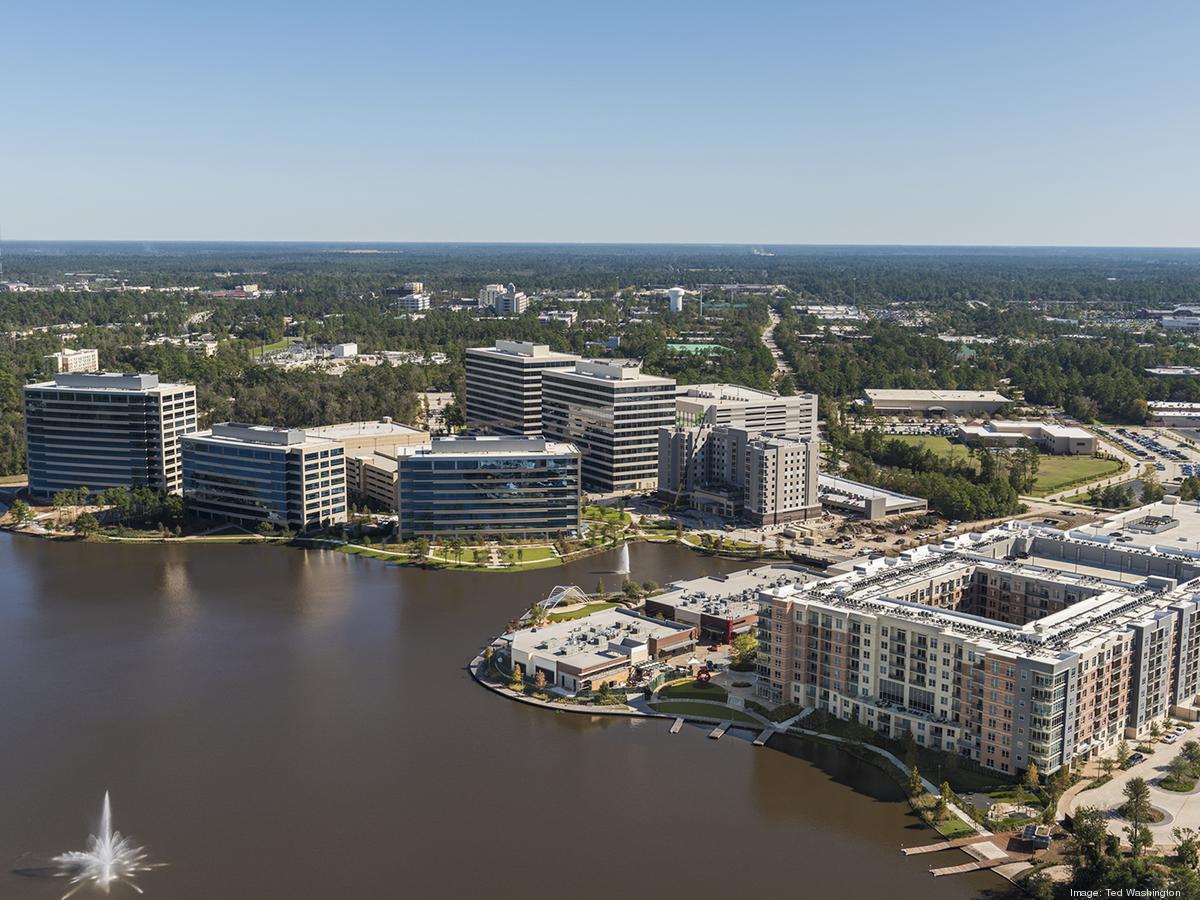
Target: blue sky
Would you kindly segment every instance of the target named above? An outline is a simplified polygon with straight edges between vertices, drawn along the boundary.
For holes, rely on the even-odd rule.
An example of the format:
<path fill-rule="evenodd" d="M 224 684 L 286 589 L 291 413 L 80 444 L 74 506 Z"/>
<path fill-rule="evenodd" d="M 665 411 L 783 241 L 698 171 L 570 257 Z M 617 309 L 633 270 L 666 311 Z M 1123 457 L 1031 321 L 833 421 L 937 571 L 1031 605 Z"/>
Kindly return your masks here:
<path fill-rule="evenodd" d="M 1195 64 L 1200 4 L 1073 2 L 688 3 L 256 2 L 53 3 L 7 3 L 0 68 L 0 225 L 12 239 L 386 240 L 1146 245 L 1200 246 L 1200 71 Z"/>

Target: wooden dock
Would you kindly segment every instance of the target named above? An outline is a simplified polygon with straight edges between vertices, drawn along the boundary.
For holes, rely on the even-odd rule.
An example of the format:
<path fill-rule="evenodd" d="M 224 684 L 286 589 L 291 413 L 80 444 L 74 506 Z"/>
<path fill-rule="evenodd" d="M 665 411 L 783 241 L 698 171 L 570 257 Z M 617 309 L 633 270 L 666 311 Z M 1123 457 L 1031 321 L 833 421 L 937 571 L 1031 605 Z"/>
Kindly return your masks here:
<path fill-rule="evenodd" d="M 710 738 L 715 740 L 721 738 L 732 725 L 732 720 L 726 720 L 717 725 L 709 735 Z"/>
<path fill-rule="evenodd" d="M 753 742 L 754 746 L 764 746 L 771 735 L 775 734 L 775 730 L 772 726 L 763 730 Z"/>
<path fill-rule="evenodd" d="M 975 860 L 961 865 L 930 869 L 930 873 L 935 877 L 966 873 L 976 871 L 991 869 L 1014 861 L 1017 861 L 1006 856 L 999 859 L 987 859 Z"/>
<path fill-rule="evenodd" d="M 670 734 L 677 734 L 681 729 L 685 721 L 684 717 L 677 717 L 670 728 Z"/>
<path fill-rule="evenodd" d="M 972 844 L 991 840 L 991 836 L 972 835 L 965 837 L 947 840 L 932 844 L 901 848 L 901 853 L 905 856 L 960 848 Z"/>

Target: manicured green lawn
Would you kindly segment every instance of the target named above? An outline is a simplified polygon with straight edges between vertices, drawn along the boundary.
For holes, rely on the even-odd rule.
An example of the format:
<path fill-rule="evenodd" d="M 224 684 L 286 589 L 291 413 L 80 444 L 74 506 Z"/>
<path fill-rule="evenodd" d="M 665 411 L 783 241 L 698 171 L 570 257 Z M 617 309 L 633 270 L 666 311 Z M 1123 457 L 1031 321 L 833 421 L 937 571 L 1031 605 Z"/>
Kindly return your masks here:
<path fill-rule="evenodd" d="M 258 348 L 261 353 L 269 353 L 285 349 L 290 346 L 294 339 L 290 338 L 285 338 L 270 344 L 262 345 Z"/>
<path fill-rule="evenodd" d="M 554 559 L 556 555 L 552 547 L 543 547 L 507 548 L 503 549 L 502 554 L 506 563 L 515 564 L 522 562 L 529 563 L 549 559 Z"/>
<path fill-rule="evenodd" d="M 974 833 L 974 829 L 956 816 L 952 816 L 937 824 L 936 829 L 940 834 L 949 839 L 952 839 L 969 835 Z"/>
<path fill-rule="evenodd" d="M 656 703 L 651 706 L 655 711 L 671 714 L 701 716 L 709 718 L 752 724 L 758 724 L 757 720 L 741 710 L 736 710 L 729 707 L 690 700 L 676 700 Z"/>
<path fill-rule="evenodd" d="M 593 613 L 616 607 L 618 604 L 610 602 L 598 602 L 585 605 L 576 610 L 558 614 L 551 614 L 549 618 L 551 622 L 558 622 L 572 620 L 584 617 Z"/>
<path fill-rule="evenodd" d="M 936 435 L 887 435 L 884 440 L 895 439 L 907 443 L 923 447 L 940 456 L 951 459 L 970 460 L 970 455 L 966 446 L 958 443 L 952 443 L 947 437 Z"/>
<path fill-rule="evenodd" d="M 621 525 L 628 524 L 631 520 L 629 514 L 617 508 L 602 507 L 595 505 L 588 505 L 583 508 L 583 515 L 586 520 L 595 521 L 601 521 L 612 524 Z"/>
<path fill-rule="evenodd" d="M 1032 493 L 1039 496 L 1055 492 L 1074 483 L 1099 480 L 1116 473 L 1121 469 L 1121 463 L 1116 460 L 1084 456 L 1056 455 L 1041 454 L 1039 461 L 1039 469 Z"/>
<path fill-rule="evenodd" d="M 726 690 L 718 685 L 709 683 L 704 685 L 698 684 L 691 678 L 684 681 L 665 686 L 659 691 L 659 696 L 668 699 L 700 699 L 726 702 L 728 694 Z"/>

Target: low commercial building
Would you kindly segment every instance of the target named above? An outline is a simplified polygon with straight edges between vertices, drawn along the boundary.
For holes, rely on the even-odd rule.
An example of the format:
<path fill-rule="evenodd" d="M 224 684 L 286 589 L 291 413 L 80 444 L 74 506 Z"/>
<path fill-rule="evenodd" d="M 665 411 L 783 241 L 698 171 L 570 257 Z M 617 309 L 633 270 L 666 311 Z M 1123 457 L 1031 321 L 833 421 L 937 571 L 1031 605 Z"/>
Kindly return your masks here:
<path fill-rule="evenodd" d="M 428 432 L 397 422 L 388 416 L 378 420 L 341 423 L 323 426 L 305 428 L 306 434 L 313 438 L 320 438 L 339 442 L 347 455 L 357 455 L 365 453 L 381 453 L 394 456 L 403 448 L 429 446 L 431 438 Z"/>
<path fill-rule="evenodd" d="M 1179 541 L 1177 534 L 1200 534 L 1200 510 L 1193 504 L 1176 504 L 1177 528 L 1141 534 L 1142 545 L 1122 542 L 1121 533 L 1087 527 L 1066 531 L 1018 522 L 887 557 L 857 560 L 850 571 L 823 581 L 760 590 L 758 692 L 764 700 L 812 706 L 844 719 L 854 719 L 895 738 L 910 733 L 919 745 L 959 754 L 987 768 L 1014 775 L 1035 763 L 1043 774 L 1110 749 L 1122 739 L 1137 740 L 1166 715 L 1195 718 L 1200 681 L 1200 551 Z"/>
<path fill-rule="evenodd" d="M 579 360 L 579 356 L 551 351 L 548 345 L 505 340 L 496 342 L 494 347 L 467 348 L 465 356 L 466 382 L 466 420 L 469 428 L 485 433 L 538 437 L 542 432 L 543 373 L 548 370 L 572 368 Z"/>
<path fill-rule="evenodd" d="M 987 422 L 961 424 L 957 426 L 958 435 L 965 443 L 979 442 L 994 446 L 1015 447 L 1023 440 L 1029 440 L 1042 449 L 1054 454 L 1075 455 L 1095 455 L 1098 445 L 1095 435 L 1083 428 L 1050 422 L 1034 421 L 994 420 Z"/>
<path fill-rule="evenodd" d="M 542 429 L 546 436 L 575 444 L 583 454 L 582 473 L 586 488 L 605 493 L 655 490 L 658 483 L 658 430 L 674 423 L 676 380 L 642 373 L 639 362 L 614 360 L 610 361 L 581 361 L 569 368 L 546 369 L 542 376 Z"/>
<path fill-rule="evenodd" d="M 619 607 L 594 613 L 582 618 L 523 629 L 501 636 L 512 664 L 520 666 L 526 678 L 533 678 L 541 671 L 549 686 L 568 694 L 599 689 L 604 683 L 617 686 L 625 684 L 636 666 L 685 652 L 695 644 L 696 630 L 691 625 L 656 620 Z"/>
<path fill-rule="evenodd" d="M 51 381 L 26 385 L 23 391 L 29 490 L 36 499 L 49 499 L 59 491 L 84 487 L 94 490 L 143 485 L 165 492 L 179 493 L 182 474 L 180 437 L 197 430 L 196 387 L 190 384 L 160 382 L 156 374 L 60 373 Z"/>
<path fill-rule="evenodd" d="M 1200 403 L 1194 403 L 1174 401 L 1150 401 L 1148 404 L 1151 424 L 1169 427 L 1195 428 L 1200 427 Z"/>
<path fill-rule="evenodd" d="M 645 600 L 644 612 L 648 616 L 693 626 L 702 642 L 714 641 L 728 643 L 741 634 L 752 633 L 757 622 L 759 608 L 758 593 L 763 589 L 807 581 L 817 577 L 800 568 L 788 565 L 768 565 L 732 573 L 671 582 L 663 592 Z"/>
<path fill-rule="evenodd" d="M 819 443 L 813 438 L 769 434 L 725 425 L 690 426 L 659 429 L 658 493 L 696 509 L 727 518 L 743 517 L 759 525 L 775 524 L 820 516 L 819 480 Z"/>
<path fill-rule="evenodd" d="M 779 435 L 803 437 L 815 440 L 817 436 L 817 394 L 783 396 L 738 385 L 714 383 L 678 386 L 676 397 L 676 423 L 684 426 L 707 425 L 725 425 Z"/>
<path fill-rule="evenodd" d="M 396 507 L 399 515 L 399 528 L 402 538 L 499 536 L 552 538 L 577 533 L 581 522 L 580 452 L 574 445 L 537 438 L 486 437 L 434 438 L 430 447 L 406 450 L 397 457 L 398 469 Z"/>
<path fill-rule="evenodd" d="M 1149 367 L 1145 369 L 1145 373 L 1158 377 L 1191 377 L 1200 376 L 1200 368 L 1186 365 L 1173 365 L 1169 366 L 1163 366 Z"/>
<path fill-rule="evenodd" d="M 337 441 L 309 436 L 303 430 L 223 422 L 208 431 L 189 435 L 183 439 L 184 475 L 184 498 L 190 515 L 254 528 L 264 523 L 303 530 L 347 521 L 346 471 L 343 446 Z"/>
<path fill-rule="evenodd" d="M 997 391 L 947 390 L 867 389 L 866 398 L 877 414 L 886 415 L 961 416 L 976 414 L 993 413 L 1011 401 Z"/>
<path fill-rule="evenodd" d="M 873 520 L 899 514 L 919 514 L 927 511 L 927 500 L 906 495 L 853 481 L 840 477 L 822 473 L 819 477 L 819 496 L 821 506 L 858 515 L 867 520 Z"/>
<path fill-rule="evenodd" d="M 95 372 L 99 372 L 99 363 L 98 350 L 93 348 L 74 349 L 65 348 L 57 353 L 47 355 L 43 358 L 50 373 Z"/>

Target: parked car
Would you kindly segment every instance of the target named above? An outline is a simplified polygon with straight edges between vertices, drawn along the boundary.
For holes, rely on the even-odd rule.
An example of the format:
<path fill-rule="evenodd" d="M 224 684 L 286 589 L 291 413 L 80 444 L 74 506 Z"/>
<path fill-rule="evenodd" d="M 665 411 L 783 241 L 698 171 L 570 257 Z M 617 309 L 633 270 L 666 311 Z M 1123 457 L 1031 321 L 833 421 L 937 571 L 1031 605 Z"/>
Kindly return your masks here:
<path fill-rule="evenodd" d="M 1144 754 L 1138 752 L 1134 752 L 1129 758 L 1130 765 L 1135 765 L 1143 761 L 1145 758 Z"/>

